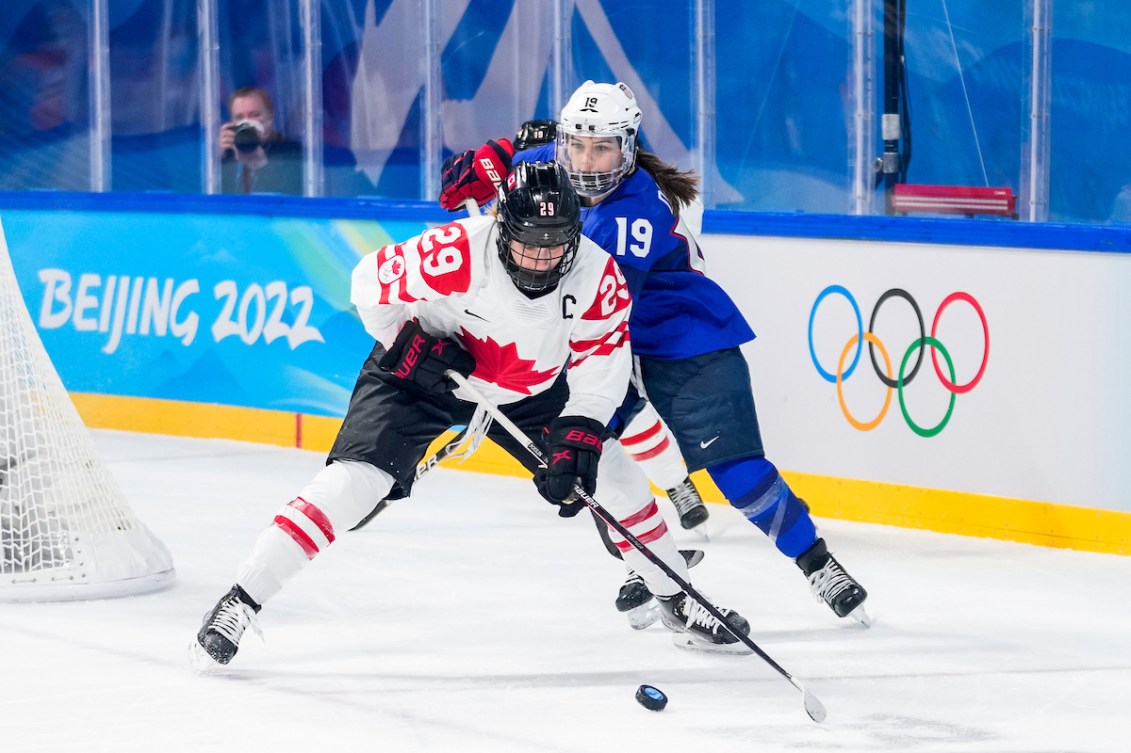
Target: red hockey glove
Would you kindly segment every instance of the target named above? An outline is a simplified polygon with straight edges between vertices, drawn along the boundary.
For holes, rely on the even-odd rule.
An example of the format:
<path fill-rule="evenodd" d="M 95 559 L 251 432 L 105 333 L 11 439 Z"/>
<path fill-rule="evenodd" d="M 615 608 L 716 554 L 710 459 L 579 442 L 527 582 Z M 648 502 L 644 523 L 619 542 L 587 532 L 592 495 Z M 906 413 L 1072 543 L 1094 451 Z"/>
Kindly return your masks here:
<path fill-rule="evenodd" d="M 393 376 L 414 384 L 423 391 L 440 394 L 454 390 L 457 386 L 444 375 L 449 368 L 467 377 L 475 370 L 475 359 L 452 339 L 433 336 L 424 331 L 415 319 L 404 324 L 392 345 L 378 363 L 380 368 L 391 372 Z"/>
<path fill-rule="evenodd" d="M 587 506 L 572 495 L 575 483 L 591 495 L 595 491 L 598 466 L 606 433 L 605 426 L 590 418 L 574 416 L 556 418 L 551 424 L 545 439 L 547 466 L 536 471 L 534 480 L 540 494 L 551 503 L 560 506 L 558 513 L 560 517 L 571 517 Z"/>
<path fill-rule="evenodd" d="M 510 171 L 514 148 L 508 139 L 503 138 L 497 141 L 491 140 L 474 151 L 468 150 L 450 157 L 443 163 L 440 205 L 450 211 L 458 211 L 469 197 L 482 204 L 495 198 L 497 187 Z"/>

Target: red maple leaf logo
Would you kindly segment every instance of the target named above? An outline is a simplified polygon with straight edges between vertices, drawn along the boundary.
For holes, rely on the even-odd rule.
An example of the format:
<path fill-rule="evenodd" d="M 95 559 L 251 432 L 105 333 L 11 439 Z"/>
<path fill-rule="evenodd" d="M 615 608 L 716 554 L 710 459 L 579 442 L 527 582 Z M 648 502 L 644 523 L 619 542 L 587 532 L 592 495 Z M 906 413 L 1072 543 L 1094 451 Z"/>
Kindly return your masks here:
<path fill-rule="evenodd" d="M 476 377 L 496 384 L 502 388 L 529 395 L 531 386 L 543 384 L 559 372 L 558 368 L 542 371 L 534 369 L 535 361 L 519 357 L 514 343 L 508 343 L 501 346 L 490 337 L 481 340 L 461 329 L 459 336 L 462 346 L 476 359 L 476 367 L 473 373 Z"/>

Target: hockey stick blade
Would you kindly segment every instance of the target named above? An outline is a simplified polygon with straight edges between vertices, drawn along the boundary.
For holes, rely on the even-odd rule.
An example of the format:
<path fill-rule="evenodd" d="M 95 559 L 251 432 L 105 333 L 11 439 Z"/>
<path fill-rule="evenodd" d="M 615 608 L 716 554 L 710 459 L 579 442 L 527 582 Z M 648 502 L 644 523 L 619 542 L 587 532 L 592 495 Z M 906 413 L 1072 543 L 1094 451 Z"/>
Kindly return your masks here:
<path fill-rule="evenodd" d="M 732 628 L 730 623 L 722 613 L 696 589 L 635 536 L 627 528 L 581 487 L 575 483 L 573 491 L 599 518 L 616 531 L 634 548 L 660 569 L 688 595 L 730 632 L 740 642 L 761 658 L 801 693 L 806 714 L 817 723 L 823 722 L 828 713 L 818 698 L 746 635 Z M 541 463 L 545 464 L 546 458 L 542 449 L 492 403 L 485 398 L 462 374 L 449 370 L 447 374 L 466 394 L 492 415 L 495 422 L 526 448 L 529 453 Z"/>
<path fill-rule="evenodd" d="M 701 562 L 705 555 L 704 550 L 694 549 L 680 549 L 679 552 L 685 560 L 686 564 L 689 569 L 695 566 Z"/>
<path fill-rule="evenodd" d="M 821 723 L 827 718 L 827 710 L 821 701 L 811 691 L 795 678 L 791 677 L 790 681 L 802 694 L 803 705 L 808 716 L 816 722 Z"/>

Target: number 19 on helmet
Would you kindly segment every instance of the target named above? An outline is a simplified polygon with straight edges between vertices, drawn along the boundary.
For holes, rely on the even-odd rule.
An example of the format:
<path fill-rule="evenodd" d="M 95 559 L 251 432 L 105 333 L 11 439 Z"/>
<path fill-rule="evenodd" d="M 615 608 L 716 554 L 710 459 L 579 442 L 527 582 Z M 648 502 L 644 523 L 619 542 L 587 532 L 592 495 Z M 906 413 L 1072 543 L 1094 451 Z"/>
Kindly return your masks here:
<path fill-rule="evenodd" d="M 630 88 L 622 83 L 613 84 L 595 83 L 589 80 L 576 90 L 561 111 L 556 136 L 556 159 L 567 170 L 571 183 L 580 196 L 595 199 L 607 196 L 634 168 L 642 113 Z"/>

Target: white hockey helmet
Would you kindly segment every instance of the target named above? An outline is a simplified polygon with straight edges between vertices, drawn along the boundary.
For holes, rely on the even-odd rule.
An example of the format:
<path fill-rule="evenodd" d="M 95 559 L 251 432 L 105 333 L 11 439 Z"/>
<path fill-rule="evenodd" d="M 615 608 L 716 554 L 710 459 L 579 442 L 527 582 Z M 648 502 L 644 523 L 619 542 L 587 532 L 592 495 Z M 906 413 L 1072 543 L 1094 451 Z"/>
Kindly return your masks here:
<path fill-rule="evenodd" d="M 626 84 L 619 82 L 615 84 L 599 83 L 588 80 L 574 92 L 561 111 L 557 131 L 556 156 L 558 162 L 566 169 L 572 185 L 579 195 L 589 198 L 603 197 L 612 191 L 626 175 L 631 173 L 635 165 L 637 141 L 642 115 L 633 93 Z M 612 170 L 597 172 L 584 172 L 573 166 L 569 146 L 574 138 L 614 137 L 618 140 L 622 158 L 619 165 Z"/>

